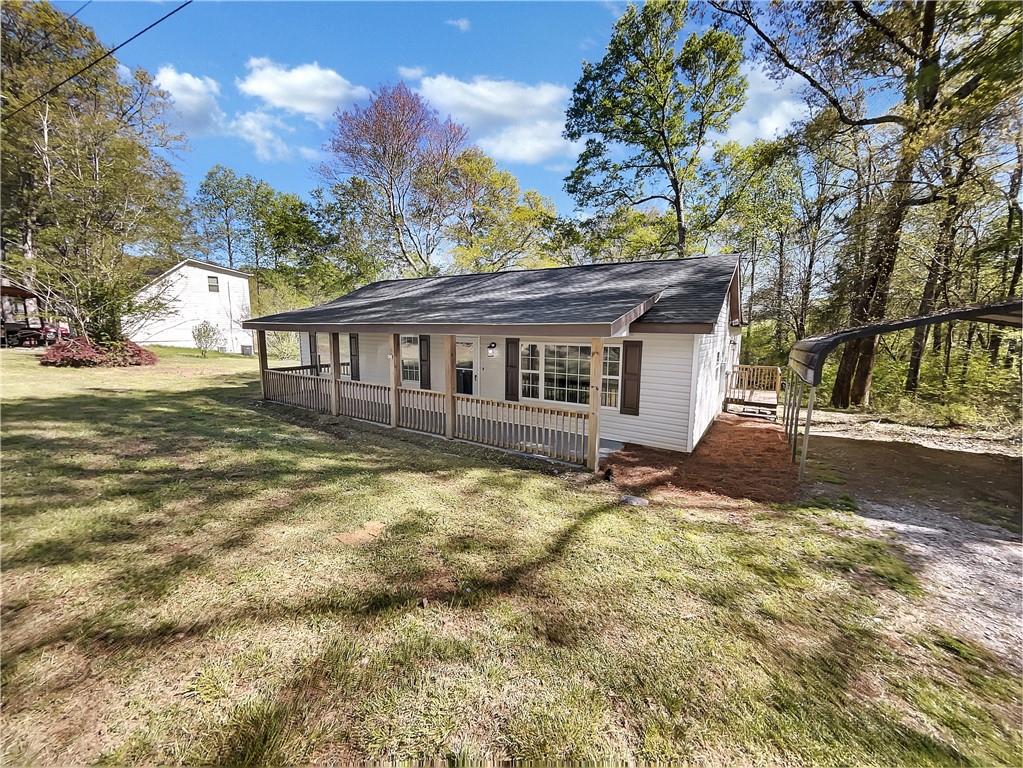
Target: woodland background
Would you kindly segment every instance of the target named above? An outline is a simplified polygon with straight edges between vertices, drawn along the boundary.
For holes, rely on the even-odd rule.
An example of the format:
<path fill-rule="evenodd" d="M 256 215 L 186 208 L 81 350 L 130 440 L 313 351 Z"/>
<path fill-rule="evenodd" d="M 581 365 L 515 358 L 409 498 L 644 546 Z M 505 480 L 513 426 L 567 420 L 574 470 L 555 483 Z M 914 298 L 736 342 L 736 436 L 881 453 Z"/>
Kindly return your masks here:
<path fill-rule="evenodd" d="M 723 249 L 742 253 L 744 362 L 782 365 L 793 341 L 822 331 L 1019 295 L 1023 253 L 1021 235 L 1021 5 L 1007 2 L 743 2 L 669 3 L 653 1 L 624 11 L 600 60 L 583 63 L 566 116 L 565 136 L 584 146 L 565 184 L 578 208 L 561 212 L 474 146 L 470 134 L 401 82 L 379 88 L 366 102 L 334 116 L 317 187 L 301 198 L 222 166 L 212 167 L 194 196 L 187 195 L 173 161 L 185 141 L 168 126 L 168 98 L 142 69 L 125 76 L 112 56 L 42 98 L 38 96 L 108 50 L 89 28 L 45 3 L 5 3 L 2 9 L 2 264 L 5 275 L 47 294 L 50 307 L 93 340 L 112 342 L 125 334 L 123 318 L 141 317 L 159 308 L 139 304 L 134 294 L 154 269 L 186 256 L 204 258 L 253 273 L 253 314 L 309 306 L 381 278 L 642 259 L 688 258 Z M 958 321 L 849 345 L 828 364 L 824 396 L 833 406 L 871 408 L 923 423 L 1016 425 L 1020 417 L 1020 332 Z M 714 142 L 746 100 L 742 64 L 752 57 L 774 77 L 798 77 L 809 116 L 781 139 L 743 144 Z M 281 334 L 273 351 L 287 356 L 294 338 Z M 684 35 L 683 27 L 696 17 L 703 31 Z"/>

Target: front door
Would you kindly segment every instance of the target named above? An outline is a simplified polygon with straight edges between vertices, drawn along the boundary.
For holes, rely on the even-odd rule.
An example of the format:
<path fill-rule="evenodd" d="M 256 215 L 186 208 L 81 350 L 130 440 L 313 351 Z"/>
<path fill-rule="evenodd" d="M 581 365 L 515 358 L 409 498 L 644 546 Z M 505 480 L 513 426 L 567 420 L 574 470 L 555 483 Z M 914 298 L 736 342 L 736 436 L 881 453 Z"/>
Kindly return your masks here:
<path fill-rule="evenodd" d="M 478 339 L 471 337 L 457 337 L 455 355 L 455 374 L 456 394 L 474 395 L 478 364 L 477 359 Z"/>

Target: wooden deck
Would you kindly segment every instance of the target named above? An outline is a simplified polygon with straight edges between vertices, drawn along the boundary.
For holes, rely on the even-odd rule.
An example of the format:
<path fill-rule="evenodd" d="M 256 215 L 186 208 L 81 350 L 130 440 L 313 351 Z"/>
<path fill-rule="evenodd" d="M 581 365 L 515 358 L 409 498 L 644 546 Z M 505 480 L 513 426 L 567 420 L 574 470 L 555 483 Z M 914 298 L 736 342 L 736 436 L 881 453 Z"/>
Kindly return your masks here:
<path fill-rule="evenodd" d="M 734 405 L 739 406 L 739 412 L 760 415 L 770 415 L 777 419 L 778 406 L 781 399 L 781 369 L 774 366 L 757 366 L 739 365 L 734 368 L 729 377 L 725 403 L 726 407 Z"/>

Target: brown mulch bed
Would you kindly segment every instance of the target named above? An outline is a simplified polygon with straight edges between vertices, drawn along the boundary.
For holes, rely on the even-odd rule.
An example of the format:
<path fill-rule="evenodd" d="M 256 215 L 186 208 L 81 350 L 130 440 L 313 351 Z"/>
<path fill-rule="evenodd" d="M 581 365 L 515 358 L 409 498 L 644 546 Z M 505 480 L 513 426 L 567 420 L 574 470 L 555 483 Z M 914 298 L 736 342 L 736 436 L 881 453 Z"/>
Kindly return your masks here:
<path fill-rule="evenodd" d="M 784 502 L 794 498 L 798 489 L 796 466 L 791 463 L 787 444 L 781 427 L 775 423 L 723 413 L 717 418 L 693 453 L 689 454 L 628 444 L 621 450 L 608 457 L 602 465 L 616 485 L 629 492 L 706 492 L 732 497 L 764 502 Z"/>

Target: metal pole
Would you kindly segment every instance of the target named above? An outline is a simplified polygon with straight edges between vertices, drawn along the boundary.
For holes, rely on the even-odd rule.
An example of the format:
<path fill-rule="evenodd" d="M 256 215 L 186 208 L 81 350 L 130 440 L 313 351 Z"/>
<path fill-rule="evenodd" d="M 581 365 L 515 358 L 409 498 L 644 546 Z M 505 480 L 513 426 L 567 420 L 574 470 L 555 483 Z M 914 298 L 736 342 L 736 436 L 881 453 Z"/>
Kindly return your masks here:
<path fill-rule="evenodd" d="M 806 462 L 808 451 L 809 438 L 816 390 L 816 386 L 810 387 L 807 410 L 799 472 L 798 478 L 801 482 L 804 475 Z"/>
<path fill-rule="evenodd" d="M 792 443 L 792 401 L 793 397 L 796 393 L 796 377 L 790 369 L 788 382 L 787 380 L 785 384 L 785 440 Z"/>
<path fill-rule="evenodd" d="M 793 409 L 793 428 L 791 438 L 791 461 L 795 463 L 797 454 L 798 435 L 799 425 L 799 414 L 801 406 L 803 387 L 803 383 L 801 379 L 797 384 L 797 391 Z"/>

